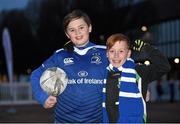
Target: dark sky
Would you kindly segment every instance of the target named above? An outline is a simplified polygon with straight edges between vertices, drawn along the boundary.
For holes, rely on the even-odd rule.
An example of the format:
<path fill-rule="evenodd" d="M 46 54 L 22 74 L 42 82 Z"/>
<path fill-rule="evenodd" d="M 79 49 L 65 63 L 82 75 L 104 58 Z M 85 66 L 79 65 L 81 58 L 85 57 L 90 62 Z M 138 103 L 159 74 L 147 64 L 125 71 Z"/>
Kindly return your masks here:
<path fill-rule="evenodd" d="M 14 73 L 26 73 L 27 68 L 33 70 L 37 67 L 58 49 L 62 47 L 64 43 L 68 41 L 62 29 L 62 21 L 64 16 L 70 11 L 74 9 L 80 9 L 84 11 L 90 16 L 92 23 L 93 27 L 93 31 L 90 37 L 91 40 L 98 44 L 103 44 L 102 42 L 100 43 L 100 36 L 104 35 L 105 39 L 111 34 L 115 33 L 120 32 L 122 33 L 132 29 L 139 29 L 143 25 L 147 25 L 158 23 L 162 21 L 179 18 L 180 17 L 180 13 L 176 13 L 180 11 L 180 0 L 174 0 L 171 1 L 167 0 L 153 0 L 138 4 L 134 6 L 129 6 L 119 9 L 114 7 L 111 0 L 104 0 L 102 3 L 102 0 L 82 0 L 86 2 L 75 2 L 70 6 L 67 0 L 0 0 L 0 34 L 4 26 L 10 27 L 9 28 L 12 40 L 12 41 L 14 68 Z M 2 44 L 0 44 L 0 73 L 6 73 L 6 66 Z M 139 37 L 141 33 L 139 31 L 138 34 L 127 34 L 131 40 L 136 37 L 140 38 Z"/>
<path fill-rule="evenodd" d="M 12 45 L 13 56 L 14 72 L 19 74 L 22 73 L 26 73 L 27 68 L 28 69 L 34 69 L 37 67 L 49 56 L 57 49 L 61 48 L 62 44 L 65 44 L 63 43 L 58 43 L 56 37 L 60 34 L 57 34 L 57 25 L 51 22 L 47 22 L 47 25 L 45 19 L 38 19 L 41 17 L 36 18 L 36 16 L 44 16 L 40 13 L 44 13 L 40 11 L 37 11 L 41 8 L 39 6 L 33 5 L 33 0 L 31 0 L 31 5 L 26 6 L 29 0 L 0 0 L 0 13 L 1 11 L 0 18 L 0 32 L 2 35 L 2 31 L 4 27 L 8 27 L 10 32 L 11 39 Z M 7 69 L 6 68 L 6 63 L 4 55 L 2 44 L 0 44 L 0 73 L 6 73 Z M 39 4 L 35 0 L 34 4 Z M 47 15 L 45 15 L 45 18 L 47 18 Z M 0 40 L 1 42 L 2 38 L 2 36 Z M 36 11 L 34 10 L 37 9 Z M 53 34 L 52 36 L 50 35 Z"/>
<path fill-rule="evenodd" d="M 19 9 L 23 10 L 26 6 L 29 0 L 0 0 L 0 13 L 13 10 L 14 9 Z M 6 63 L 4 55 L 3 47 L 2 46 L 2 42 L 0 45 L 0 74 L 3 73 L 7 72 L 6 71 Z M 3 18 L 2 14 L 0 14 L 0 27 L 1 25 L 1 21 Z M 2 33 L 2 27 L 0 32 Z M 1 39 L 0 41 L 1 43 Z M 14 50 L 13 51 L 14 53 Z"/>
<path fill-rule="evenodd" d="M 29 0 L 0 0 L 0 11 L 5 10 L 9 10 L 18 8 L 22 9 L 25 8 Z"/>

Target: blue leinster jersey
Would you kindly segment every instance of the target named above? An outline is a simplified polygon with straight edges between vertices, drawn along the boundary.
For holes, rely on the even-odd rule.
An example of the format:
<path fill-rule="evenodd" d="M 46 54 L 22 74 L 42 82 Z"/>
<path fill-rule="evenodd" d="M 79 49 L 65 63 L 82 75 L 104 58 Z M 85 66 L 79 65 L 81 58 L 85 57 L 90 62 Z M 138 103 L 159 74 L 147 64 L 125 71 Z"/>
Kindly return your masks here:
<path fill-rule="evenodd" d="M 68 79 L 68 84 L 64 92 L 57 97 L 57 103 L 55 109 L 55 122 L 78 122 L 82 123 L 84 122 L 89 123 L 102 122 L 102 92 L 103 82 L 105 77 L 104 75 L 104 71 L 107 66 L 107 61 L 105 47 L 93 44 L 89 42 L 85 48 L 74 48 L 74 52 L 69 52 L 62 49 L 58 51 L 47 60 L 37 69 L 32 73 L 31 79 L 33 92 L 36 99 L 43 105 L 48 96 L 40 87 L 39 83 L 39 79 L 44 70 L 51 67 L 58 67 L 62 69 L 67 73 Z"/>

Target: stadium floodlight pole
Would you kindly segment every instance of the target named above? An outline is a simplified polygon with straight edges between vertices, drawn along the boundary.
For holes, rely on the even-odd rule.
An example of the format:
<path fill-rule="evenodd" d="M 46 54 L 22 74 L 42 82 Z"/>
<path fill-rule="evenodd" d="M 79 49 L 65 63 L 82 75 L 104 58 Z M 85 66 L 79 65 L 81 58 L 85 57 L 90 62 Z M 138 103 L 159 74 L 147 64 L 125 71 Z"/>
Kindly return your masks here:
<path fill-rule="evenodd" d="M 9 31 L 7 27 L 6 26 L 3 30 L 2 35 L 2 39 L 4 51 L 6 60 L 6 63 L 8 75 L 10 86 L 10 92 L 12 104 L 13 104 L 14 97 L 13 96 L 13 61 L 12 48 L 10 35 Z M 15 111 L 16 113 L 15 109 L 11 109 L 10 112 L 14 113 Z"/>

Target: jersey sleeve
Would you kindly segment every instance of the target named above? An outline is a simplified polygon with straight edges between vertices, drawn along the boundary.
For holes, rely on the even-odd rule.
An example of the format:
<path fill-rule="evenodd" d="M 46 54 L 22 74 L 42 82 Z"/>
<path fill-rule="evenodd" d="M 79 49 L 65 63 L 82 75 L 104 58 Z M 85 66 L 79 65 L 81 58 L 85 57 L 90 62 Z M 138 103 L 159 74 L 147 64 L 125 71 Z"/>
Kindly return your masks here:
<path fill-rule="evenodd" d="M 48 68 L 57 66 L 58 61 L 58 57 L 59 57 L 57 53 L 54 53 L 51 57 L 46 60 L 41 66 L 34 70 L 31 74 L 31 79 L 30 77 L 31 83 L 31 85 L 34 98 L 42 105 L 44 105 L 45 102 L 48 97 L 48 94 L 42 90 L 42 88 L 40 86 L 40 78 L 43 72 Z"/>
<path fill-rule="evenodd" d="M 159 50 L 149 45 L 147 47 L 146 45 L 143 49 L 147 56 L 147 59 L 152 63 L 149 65 L 140 65 L 136 67 L 136 69 L 138 73 L 141 77 L 143 81 L 143 82 L 148 83 L 152 82 L 152 81 L 156 80 L 162 76 L 170 71 L 170 65 L 166 57 L 161 53 L 160 52 Z"/>
<path fill-rule="evenodd" d="M 136 66 L 136 70 L 137 72 L 140 76 L 142 80 L 142 89 L 143 97 L 146 98 L 147 89 L 148 85 L 148 83 L 152 83 L 151 82 L 158 79 L 162 76 L 170 71 L 170 65 L 166 57 L 161 53 L 160 52 L 158 49 L 156 49 L 153 47 L 149 45 L 148 46 L 144 46 L 143 51 L 144 52 L 146 53 L 146 58 L 152 63 L 149 65 L 144 65 L 146 64 L 138 65 Z"/>

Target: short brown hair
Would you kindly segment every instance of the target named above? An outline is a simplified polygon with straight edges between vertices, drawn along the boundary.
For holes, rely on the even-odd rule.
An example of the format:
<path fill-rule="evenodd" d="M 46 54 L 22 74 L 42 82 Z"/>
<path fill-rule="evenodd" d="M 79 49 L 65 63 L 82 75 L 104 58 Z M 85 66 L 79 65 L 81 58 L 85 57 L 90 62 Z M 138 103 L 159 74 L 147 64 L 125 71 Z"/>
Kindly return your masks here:
<path fill-rule="evenodd" d="M 129 50 L 130 48 L 130 41 L 128 37 L 123 34 L 119 33 L 115 34 L 114 34 L 109 37 L 108 38 L 106 43 L 107 49 L 108 50 L 118 41 L 125 41 L 127 44 Z"/>
<path fill-rule="evenodd" d="M 69 23 L 73 20 L 75 20 L 81 18 L 86 22 L 89 27 L 91 25 L 91 21 L 88 15 L 80 10 L 75 10 L 65 16 L 63 20 L 63 28 L 66 33 L 66 30 Z"/>

